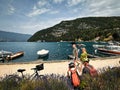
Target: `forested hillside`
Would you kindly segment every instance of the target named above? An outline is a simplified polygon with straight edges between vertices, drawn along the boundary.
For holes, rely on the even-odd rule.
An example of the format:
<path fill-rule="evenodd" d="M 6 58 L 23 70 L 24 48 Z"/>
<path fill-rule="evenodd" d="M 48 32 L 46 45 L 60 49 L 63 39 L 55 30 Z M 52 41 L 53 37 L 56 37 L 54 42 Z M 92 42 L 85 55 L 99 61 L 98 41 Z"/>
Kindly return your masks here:
<path fill-rule="evenodd" d="M 29 39 L 28 41 L 58 41 L 81 41 L 79 40 L 87 41 L 94 40 L 107 41 L 111 40 L 120 41 L 120 17 L 87 17 L 83 18 L 79 18 L 74 20 L 65 21 L 62 21 L 62 22 L 52 27 L 42 30 L 41 30 L 37 32 L 30 38 Z"/>

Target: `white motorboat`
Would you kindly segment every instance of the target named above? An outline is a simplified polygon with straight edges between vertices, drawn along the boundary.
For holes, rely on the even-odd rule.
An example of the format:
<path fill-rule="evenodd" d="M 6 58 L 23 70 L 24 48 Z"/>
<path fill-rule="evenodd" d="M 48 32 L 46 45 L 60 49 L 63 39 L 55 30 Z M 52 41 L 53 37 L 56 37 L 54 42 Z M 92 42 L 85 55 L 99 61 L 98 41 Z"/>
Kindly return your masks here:
<path fill-rule="evenodd" d="M 37 51 L 37 55 L 41 56 L 42 57 L 43 57 L 49 54 L 49 50 L 42 49 L 42 50 Z"/>
<path fill-rule="evenodd" d="M 104 47 L 100 47 L 96 48 L 93 46 L 96 50 L 94 51 L 98 50 L 97 51 L 104 54 L 113 55 L 120 55 L 120 46 L 118 45 L 112 44 L 108 44 L 110 45 L 105 45 Z"/>

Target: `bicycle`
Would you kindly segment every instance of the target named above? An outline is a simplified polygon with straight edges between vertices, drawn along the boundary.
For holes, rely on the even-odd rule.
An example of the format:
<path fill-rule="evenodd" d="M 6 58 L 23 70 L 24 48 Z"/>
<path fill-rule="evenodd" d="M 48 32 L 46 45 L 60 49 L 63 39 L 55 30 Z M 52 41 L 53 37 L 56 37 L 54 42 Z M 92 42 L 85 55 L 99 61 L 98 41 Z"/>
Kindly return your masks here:
<path fill-rule="evenodd" d="M 35 68 L 31 68 L 31 70 L 34 70 L 34 73 L 31 75 L 30 76 L 28 79 L 33 80 L 34 79 L 35 80 L 36 79 L 37 80 L 43 77 L 45 75 L 40 75 L 39 76 L 38 71 L 40 71 L 44 69 L 44 64 L 43 63 L 39 65 L 35 65 L 37 66 Z M 22 74 L 22 78 L 25 78 L 24 74 L 22 73 L 27 70 L 23 69 L 18 69 L 17 72 L 20 72 Z"/>
<path fill-rule="evenodd" d="M 22 76 L 21 77 L 16 74 L 6 76 L 5 81 L 11 82 L 12 80 L 14 83 L 18 83 L 23 80 L 38 80 L 43 79 L 44 75 L 39 75 L 38 71 L 40 71 L 44 69 L 44 64 L 42 63 L 43 64 L 36 65 L 36 67 L 35 68 L 31 68 L 31 70 L 34 70 L 34 73 L 28 77 L 24 77 L 26 76 L 22 73 L 27 70 L 25 69 L 18 69 L 17 72 L 21 73 Z"/>

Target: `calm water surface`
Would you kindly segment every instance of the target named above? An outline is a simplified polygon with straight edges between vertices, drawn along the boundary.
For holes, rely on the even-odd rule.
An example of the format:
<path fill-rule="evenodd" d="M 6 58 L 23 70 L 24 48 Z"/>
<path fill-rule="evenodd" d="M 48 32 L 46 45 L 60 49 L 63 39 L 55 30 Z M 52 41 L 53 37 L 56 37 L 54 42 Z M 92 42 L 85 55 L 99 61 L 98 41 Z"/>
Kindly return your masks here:
<path fill-rule="evenodd" d="M 48 49 L 49 51 L 49 55 L 45 58 L 43 59 L 46 60 L 64 60 L 68 59 L 68 55 L 72 54 L 72 46 L 70 42 L 0 42 L 0 50 L 3 50 L 10 51 L 14 53 L 20 51 L 24 51 L 24 56 L 16 59 L 11 62 L 23 62 L 34 61 L 39 59 L 39 56 L 37 55 L 37 51 L 43 49 Z M 91 46 L 96 43 L 92 42 L 81 42 L 81 43 L 86 45 L 86 50 L 87 48 L 88 53 L 93 54 L 94 52 L 94 48 Z M 80 56 L 81 51 L 80 49 L 79 56 Z M 79 49 L 81 48 L 79 47 L 78 47 Z"/>

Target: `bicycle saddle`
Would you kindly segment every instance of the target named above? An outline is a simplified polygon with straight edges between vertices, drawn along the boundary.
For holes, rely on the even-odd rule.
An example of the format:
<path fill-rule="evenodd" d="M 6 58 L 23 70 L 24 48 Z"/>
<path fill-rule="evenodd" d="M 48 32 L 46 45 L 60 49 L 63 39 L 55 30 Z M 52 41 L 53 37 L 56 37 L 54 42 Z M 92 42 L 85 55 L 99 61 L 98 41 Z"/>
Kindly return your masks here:
<path fill-rule="evenodd" d="M 22 73 L 22 72 L 27 70 L 23 69 L 18 69 L 17 71 Z"/>

